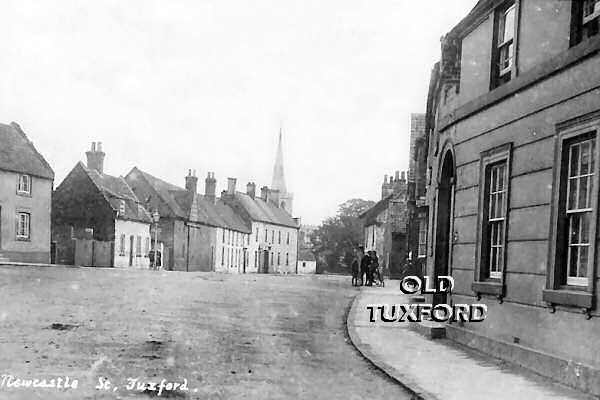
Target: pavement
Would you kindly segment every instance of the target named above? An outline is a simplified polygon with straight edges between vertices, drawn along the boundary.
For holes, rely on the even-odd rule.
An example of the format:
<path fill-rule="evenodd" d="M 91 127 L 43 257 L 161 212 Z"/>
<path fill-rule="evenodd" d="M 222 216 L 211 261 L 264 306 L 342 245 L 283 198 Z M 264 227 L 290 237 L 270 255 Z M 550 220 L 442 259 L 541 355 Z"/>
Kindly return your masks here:
<path fill-rule="evenodd" d="M 101 268 L 25 267 L 0 266 L 0 400 L 72 400 L 169 398 L 184 399 L 324 399 L 328 400 L 393 399 L 411 400 L 411 395 L 362 357 L 350 342 L 346 328 L 347 314 L 353 299 L 360 290 L 351 286 L 349 277 L 275 275 L 230 275 L 213 273 L 157 271 Z M 78 388 L 8 387 L 1 374 L 10 374 L 19 379 L 78 379 Z M 187 383 L 187 390 L 157 391 L 148 386 L 128 388 L 132 379 L 144 384 L 154 382 Z"/>
<path fill-rule="evenodd" d="M 409 303 L 410 299 L 399 291 L 399 286 L 392 281 L 385 288 L 373 287 L 364 287 L 356 297 L 349 313 L 347 325 L 350 338 L 358 350 L 378 368 L 411 393 L 414 399 L 439 400 L 497 399 L 558 400 L 591 399 L 591 397 L 570 389 L 523 369 L 484 355 L 445 339 L 428 339 L 408 327 L 413 322 L 395 323 L 370 322 L 367 306 L 374 304 L 400 304 Z"/>

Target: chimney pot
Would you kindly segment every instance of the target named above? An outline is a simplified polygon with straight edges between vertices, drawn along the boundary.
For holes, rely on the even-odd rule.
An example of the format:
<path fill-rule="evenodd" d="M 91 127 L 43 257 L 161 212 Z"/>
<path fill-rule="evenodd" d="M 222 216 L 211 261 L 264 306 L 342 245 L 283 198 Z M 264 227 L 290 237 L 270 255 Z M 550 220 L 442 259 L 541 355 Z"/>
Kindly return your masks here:
<path fill-rule="evenodd" d="M 96 142 L 92 142 L 91 147 L 91 151 L 94 152 L 96 151 Z"/>
<path fill-rule="evenodd" d="M 256 188 L 254 183 L 252 182 L 248 182 L 247 187 L 247 195 L 248 195 L 253 199 L 255 198 L 256 192 Z"/>
<path fill-rule="evenodd" d="M 98 152 L 102 152 L 102 142 L 98 142 L 97 146 L 97 150 Z"/>
<path fill-rule="evenodd" d="M 213 202 L 213 205 L 216 201 L 216 179 L 215 181 L 214 176 L 215 175 L 208 172 L 208 176 L 205 180 L 205 196 L 208 200 Z"/>
<path fill-rule="evenodd" d="M 188 176 L 185 177 L 185 184 L 186 190 L 190 192 L 195 193 L 197 192 L 197 184 L 198 178 L 196 177 L 191 175 L 192 170 L 190 169 L 188 172 Z"/>

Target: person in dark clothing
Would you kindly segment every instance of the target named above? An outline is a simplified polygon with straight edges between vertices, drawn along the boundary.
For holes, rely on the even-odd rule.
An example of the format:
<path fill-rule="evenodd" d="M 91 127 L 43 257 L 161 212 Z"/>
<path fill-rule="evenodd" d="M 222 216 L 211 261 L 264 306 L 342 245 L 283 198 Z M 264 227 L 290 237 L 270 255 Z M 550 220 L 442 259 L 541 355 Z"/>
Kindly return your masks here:
<path fill-rule="evenodd" d="M 357 252 L 355 249 L 355 256 L 351 265 L 352 279 L 352 285 L 357 287 L 358 283 L 359 265 Z"/>
<path fill-rule="evenodd" d="M 364 254 L 364 249 L 361 245 L 360 249 L 361 249 L 363 253 L 363 257 L 361 259 L 360 264 L 360 268 L 361 282 L 367 285 L 368 281 L 368 277 L 369 265 L 371 261 L 369 256 L 368 254 Z"/>
<path fill-rule="evenodd" d="M 369 281 L 371 286 L 374 283 L 375 279 L 376 275 L 380 283 L 381 279 L 379 275 L 379 267 L 378 258 L 376 252 L 377 251 L 373 251 L 371 252 L 370 253 L 370 257 L 371 261 L 369 265 Z"/>

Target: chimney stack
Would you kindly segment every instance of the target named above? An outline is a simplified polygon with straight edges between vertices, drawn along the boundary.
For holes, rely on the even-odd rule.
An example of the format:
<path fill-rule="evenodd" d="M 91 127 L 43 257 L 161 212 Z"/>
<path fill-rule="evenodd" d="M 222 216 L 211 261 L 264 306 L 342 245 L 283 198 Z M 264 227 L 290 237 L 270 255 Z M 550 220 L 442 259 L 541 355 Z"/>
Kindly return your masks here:
<path fill-rule="evenodd" d="M 406 181 L 406 172 L 404 171 L 403 170 L 401 174 L 401 178 L 400 180 L 402 181 Z"/>
<path fill-rule="evenodd" d="M 191 169 L 188 169 L 188 174 L 185 178 L 185 184 L 186 190 L 193 193 L 197 193 L 197 183 L 198 179 L 196 176 L 196 172 L 194 169 L 193 174 Z"/>
<path fill-rule="evenodd" d="M 86 151 L 87 161 L 87 168 L 90 169 L 95 170 L 101 174 L 103 173 L 103 165 L 105 154 L 102 150 L 102 143 L 98 141 L 98 147 L 96 147 L 96 142 L 92 142 L 91 151 Z"/>
<path fill-rule="evenodd" d="M 395 180 L 398 181 L 399 179 L 399 171 L 396 171 L 395 174 Z M 404 177 L 404 174 L 406 173 L 402 172 L 402 176 Z M 405 178 L 401 178 L 403 179 Z"/>
<path fill-rule="evenodd" d="M 247 187 L 247 195 L 254 199 L 256 194 L 256 186 L 254 182 L 248 182 Z"/>
<path fill-rule="evenodd" d="M 280 207 L 280 191 L 278 190 L 268 190 L 269 201 L 273 203 L 275 206 Z"/>
<path fill-rule="evenodd" d="M 214 177 L 214 173 L 208 172 L 207 178 L 205 180 L 205 197 L 214 203 L 216 202 L 216 180 Z"/>
<path fill-rule="evenodd" d="M 235 194 L 236 188 L 236 178 L 228 178 L 228 180 L 227 193 L 231 195 Z"/>
<path fill-rule="evenodd" d="M 261 199 L 266 202 L 268 197 L 268 192 L 269 190 L 267 186 L 263 186 L 261 189 Z"/>

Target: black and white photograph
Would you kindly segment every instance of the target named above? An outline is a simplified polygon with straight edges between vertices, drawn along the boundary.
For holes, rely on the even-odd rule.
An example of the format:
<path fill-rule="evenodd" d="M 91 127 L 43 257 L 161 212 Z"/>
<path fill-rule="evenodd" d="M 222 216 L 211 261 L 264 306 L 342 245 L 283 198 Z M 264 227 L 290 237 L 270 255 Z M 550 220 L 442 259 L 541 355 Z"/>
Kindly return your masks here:
<path fill-rule="evenodd" d="M 600 32 L 600 0 L 2 0 L 0 8 L 0 400 L 258 399 L 355 400 L 600 400 L 600 205 Z"/>

